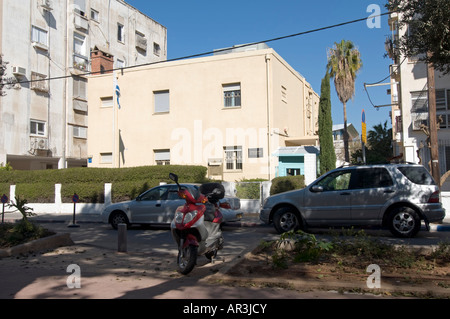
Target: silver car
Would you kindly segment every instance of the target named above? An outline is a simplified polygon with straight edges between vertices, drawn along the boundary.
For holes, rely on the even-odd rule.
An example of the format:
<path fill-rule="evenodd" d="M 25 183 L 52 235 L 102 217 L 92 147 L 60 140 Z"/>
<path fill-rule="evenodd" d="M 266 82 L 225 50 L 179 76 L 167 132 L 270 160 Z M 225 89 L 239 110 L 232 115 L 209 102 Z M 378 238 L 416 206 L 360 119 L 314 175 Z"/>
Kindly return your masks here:
<path fill-rule="evenodd" d="M 106 223 L 110 223 L 114 229 L 117 229 L 119 223 L 124 223 L 128 225 L 135 224 L 169 225 L 173 218 L 175 212 L 178 207 L 185 205 L 185 200 L 178 197 L 178 187 L 174 184 L 167 184 L 154 187 L 136 197 L 136 199 L 112 204 L 105 207 L 101 214 L 102 221 Z M 230 198 L 230 205 L 223 204 L 228 200 L 226 197 L 220 201 L 223 202 L 220 209 L 224 217 L 223 220 L 225 222 L 239 220 L 243 214 L 240 209 L 232 209 L 239 205 L 240 208 L 239 198 L 236 204 L 236 198 Z M 182 186 L 195 189 L 191 193 L 199 192 L 199 185 L 191 184 L 181 184 Z"/>
<path fill-rule="evenodd" d="M 325 174 L 305 188 L 274 195 L 267 198 L 264 203 L 260 213 L 260 219 L 265 223 L 273 223 L 276 230 L 280 233 L 295 229 L 304 229 L 308 227 L 361 226 L 382 226 L 389 229 L 393 235 L 400 237 L 414 237 L 420 229 L 422 219 L 428 228 L 430 222 L 441 222 L 445 216 L 445 211 L 440 202 L 439 189 L 430 174 L 423 166 L 414 164 L 386 164 L 384 165 L 370 165 L 341 167 Z"/>

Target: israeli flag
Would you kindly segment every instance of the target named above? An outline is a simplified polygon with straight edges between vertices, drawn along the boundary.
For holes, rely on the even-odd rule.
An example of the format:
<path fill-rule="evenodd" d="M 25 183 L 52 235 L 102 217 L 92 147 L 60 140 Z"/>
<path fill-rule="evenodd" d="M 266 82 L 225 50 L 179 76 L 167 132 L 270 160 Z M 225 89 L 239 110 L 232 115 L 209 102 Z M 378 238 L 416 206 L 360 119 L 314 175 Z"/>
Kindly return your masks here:
<path fill-rule="evenodd" d="M 119 99 L 120 97 L 120 88 L 118 84 L 116 84 L 115 88 L 115 92 L 117 99 L 118 108 L 120 109 L 121 107 Z"/>
<path fill-rule="evenodd" d="M 113 74 L 114 90 L 117 100 L 117 104 L 119 109 L 121 108 L 120 101 L 119 99 L 121 94 L 120 92 L 120 88 L 118 84 L 117 79 L 115 72 Z"/>

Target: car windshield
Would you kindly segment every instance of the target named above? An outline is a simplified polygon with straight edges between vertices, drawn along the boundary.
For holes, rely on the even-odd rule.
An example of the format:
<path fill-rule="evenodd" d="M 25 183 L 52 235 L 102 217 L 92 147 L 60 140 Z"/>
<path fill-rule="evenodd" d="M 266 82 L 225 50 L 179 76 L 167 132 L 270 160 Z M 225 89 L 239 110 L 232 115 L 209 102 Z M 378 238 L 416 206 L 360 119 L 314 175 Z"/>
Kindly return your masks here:
<path fill-rule="evenodd" d="M 400 172 L 412 182 L 416 184 L 423 185 L 435 185 L 435 182 L 429 173 L 424 167 L 410 166 L 401 166 L 397 168 Z"/>

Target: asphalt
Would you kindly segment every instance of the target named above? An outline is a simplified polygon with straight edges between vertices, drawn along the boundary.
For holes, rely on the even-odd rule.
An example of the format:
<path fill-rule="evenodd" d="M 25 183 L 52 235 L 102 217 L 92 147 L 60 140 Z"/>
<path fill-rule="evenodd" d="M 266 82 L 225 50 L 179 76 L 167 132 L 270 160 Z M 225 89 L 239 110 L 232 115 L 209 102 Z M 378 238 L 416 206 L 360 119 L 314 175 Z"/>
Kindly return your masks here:
<path fill-rule="evenodd" d="M 41 215 L 31 218 L 40 223 L 49 223 L 50 228 L 61 229 L 65 233 L 70 233 L 73 244 L 65 242 L 61 247 L 41 253 L 22 253 L 16 256 L 2 258 L 0 265 L 0 299 L 175 299 L 182 300 L 181 306 L 187 305 L 183 300 L 188 299 L 263 300 L 330 299 L 377 299 L 404 298 L 387 293 L 368 292 L 362 287 L 351 287 L 339 282 L 328 283 L 319 287 L 315 283 L 299 280 L 281 281 L 276 278 L 266 279 L 238 279 L 228 276 L 228 271 L 235 266 L 258 246 L 259 242 L 242 248 L 239 254 L 226 256 L 212 264 L 203 263 L 187 276 L 183 276 L 175 272 L 176 251 L 171 249 L 147 247 L 140 250 L 124 253 L 117 252 L 114 245 L 110 246 L 101 243 L 107 239 L 97 238 L 93 235 L 98 227 L 110 227 L 106 225 L 101 226 L 99 216 L 93 215 L 75 216 L 75 227 L 66 227 L 73 222 L 73 215 Z M 239 222 L 229 223 L 226 227 L 248 229 L 263 227 L 257 214 L 249 214 Z M 431 232 L 450 231 L 450 220 L 446 218 L 442 224 L 432 224 Z M 70 265 L 80 266 L 82 270 L 81 277 L 82 287 L 68 288 L 76 284 L 76 269 L 68 269 Z M 11 214 L 4 220 L 13 221 L 22 216 Z M 388 291 L 398 291 L 400 287 L 383 287 Z M 449 297 L 448 289 L 443 289 L 443 296 Z M 297 305 L 294 303 L 285 308 L 290 310 Z M 404 287 L 407 291 L 411 291 L 411 287 Z M 419 293 L 428 293 L 419 289 Z M 150 232 L 152 237 L 156 232 Z"/>

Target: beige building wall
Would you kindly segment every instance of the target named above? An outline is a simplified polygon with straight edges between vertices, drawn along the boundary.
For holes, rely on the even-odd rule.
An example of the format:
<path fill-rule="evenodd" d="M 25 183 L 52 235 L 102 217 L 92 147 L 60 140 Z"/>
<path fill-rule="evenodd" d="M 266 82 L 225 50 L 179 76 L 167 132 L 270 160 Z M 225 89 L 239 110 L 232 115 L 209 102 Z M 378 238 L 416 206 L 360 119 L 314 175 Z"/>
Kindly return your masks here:
<path fill-rule="evenodd" d="M 273 178 L 278 159 L 271 154 L 290 139 L 292 145 L 316 145 L 318 96 L 301 75 L 296 72 L 272 49 L 225 54 L 201 58 L 159 64 L 116 72 L 117 83 L 120 87 L 120 110 L 114 97 L 112 108 L 113 75 L 97 75 L 89 78 L 89 118 L 88 139 L 89 167 L 127 167 L 168 163 L 173 164 L 197 164 L 209 167 L 210 176 L 232 181 L 248 178 Z M 240 88 L 241 102 L 238 106 L 224 106 L 224 90 Z M 155 111 L 159 92 L 168 93 L 170 99 L 168 111 L 164 112 Z M 308 107 L 311 118 L 305 123 L 305 114 Z M 229 161 L 227 166 L 227 153 Z"/>

